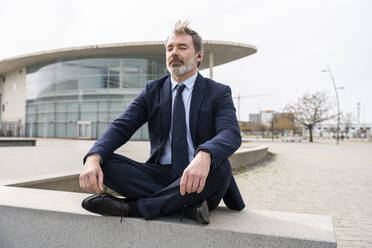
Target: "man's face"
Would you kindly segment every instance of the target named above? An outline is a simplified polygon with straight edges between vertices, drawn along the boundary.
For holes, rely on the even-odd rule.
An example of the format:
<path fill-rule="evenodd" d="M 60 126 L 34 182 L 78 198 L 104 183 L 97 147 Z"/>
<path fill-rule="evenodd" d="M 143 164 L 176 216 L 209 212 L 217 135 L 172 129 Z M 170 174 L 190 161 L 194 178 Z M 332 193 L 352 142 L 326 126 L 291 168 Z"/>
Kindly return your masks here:
<path fill-rule="evenodd" d="M 178 75 L 176 76 L 184 75 L 196 68 L 197 64 L 197 59 L 193 43 L 192 37 L 187 34 L 173 34 L 167 39 L 166 50 L 166 63 L 168 71 L 173 75 Z"/>

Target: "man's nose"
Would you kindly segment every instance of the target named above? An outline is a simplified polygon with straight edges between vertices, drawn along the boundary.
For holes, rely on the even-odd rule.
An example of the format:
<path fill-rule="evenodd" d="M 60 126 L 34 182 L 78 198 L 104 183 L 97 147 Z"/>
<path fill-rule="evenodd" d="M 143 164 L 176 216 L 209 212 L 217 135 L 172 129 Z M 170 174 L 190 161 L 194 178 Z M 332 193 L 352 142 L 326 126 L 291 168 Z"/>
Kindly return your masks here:
<path fill-rule="evenodd" d="M 177 48 L 173 48 L 170 52 L 169 50 L 169 55 L 172 56 L 176 56 L 174 55 L 178 56 L 178 49 Z"/>

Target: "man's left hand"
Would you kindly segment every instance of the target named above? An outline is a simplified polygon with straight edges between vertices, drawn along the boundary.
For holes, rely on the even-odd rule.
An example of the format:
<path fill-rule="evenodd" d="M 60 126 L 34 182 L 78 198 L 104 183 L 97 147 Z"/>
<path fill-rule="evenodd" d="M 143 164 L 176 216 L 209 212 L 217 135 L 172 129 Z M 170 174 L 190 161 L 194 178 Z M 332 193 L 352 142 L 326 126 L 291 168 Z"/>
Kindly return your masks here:
<path fill-rule="evenodd" d="M 181 195 L 185 195 L 185 191 L 189 194 L 194 192 L 201 193 L 204 188 L 208 174 L 210 169 L 211 161 L 211 155 L 207 152 L 203 151 L 199 151 L 195 157 L 191 162 L 186 168 L 183 173 L 180 183 L 180 191 Z"/>

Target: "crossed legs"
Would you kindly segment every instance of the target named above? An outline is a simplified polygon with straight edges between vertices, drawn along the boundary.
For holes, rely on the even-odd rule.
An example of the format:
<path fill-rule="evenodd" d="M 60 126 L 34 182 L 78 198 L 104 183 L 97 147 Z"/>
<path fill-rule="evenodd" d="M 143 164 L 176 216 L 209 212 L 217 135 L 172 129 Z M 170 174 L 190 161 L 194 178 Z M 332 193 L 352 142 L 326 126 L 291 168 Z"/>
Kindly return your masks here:
<path fill-rule="evenodd" d="M 115 154 L 101 166 L 104 174 L 104 184 L 113 190 L 129 199 L 137 201 L 137 206 L 145 219 L 151 219 L 176 213 L 182 208 L 193 204 L 205 199 L 208 203 L 209 211 L 216 208 L 224 195 L 230 183 L 231 177 L 231 167 L 227 162 L 223 162 L 217 169 L 210 170 L 204 189 L 200 194 L 195 193 L 180 195 L 180 182 L 181 178 L 174 177 L 172 165 L 156 165 L 144 163 L 140 163 L 121 155 Z"/>

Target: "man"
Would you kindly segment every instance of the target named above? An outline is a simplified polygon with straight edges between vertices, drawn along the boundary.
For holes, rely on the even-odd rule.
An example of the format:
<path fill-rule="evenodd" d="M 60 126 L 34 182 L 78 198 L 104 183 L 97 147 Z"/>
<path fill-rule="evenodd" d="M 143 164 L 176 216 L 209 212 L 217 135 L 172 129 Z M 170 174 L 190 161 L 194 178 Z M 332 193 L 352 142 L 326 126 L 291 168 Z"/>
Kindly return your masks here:
<path fill-rule="evenodd" d="M 203 57 L 202 40 L 198 33 L 188 27 L 188 22 L 177 22 L 173 32 L 165 42 L 167 68 L 170 74 L 161 78 L 147 82 L 143 91 L 139 94 L 122 115 L 117 118 L 94 145 L 84 158 L 84 166 L 79 179 L 81 188 L 96 195 L 89 197 L 83 201 L 82 206 L 87 210 L 104 215 L 137 217 L 142 216 L 146 219 L 151 219 L 180 212 L 205 224 L 209 224 L 209 211 L 215 209 L 223 197 L 226 207 L 235 210 L 242 210 L 245 206 L 231 172 L 231 166 L 227 158 L 237 150 L 242 142 L 229 87 L 203 77 L 197 71 Z M 146 163 L 140 163 L 123 156 L 113 153 L 118 147 L 127 142 L 130 138 L 146 121 L 148 125 L 151 147 L 151 155 Z M 126 198 L 118 198 L 108 194 L 99 194 L 103 189 L 103 184 Z"/>

